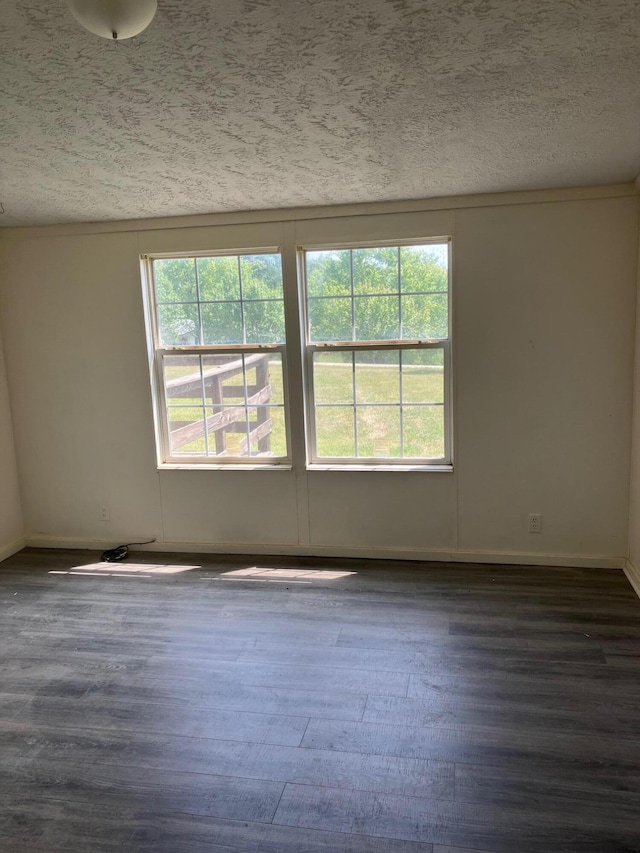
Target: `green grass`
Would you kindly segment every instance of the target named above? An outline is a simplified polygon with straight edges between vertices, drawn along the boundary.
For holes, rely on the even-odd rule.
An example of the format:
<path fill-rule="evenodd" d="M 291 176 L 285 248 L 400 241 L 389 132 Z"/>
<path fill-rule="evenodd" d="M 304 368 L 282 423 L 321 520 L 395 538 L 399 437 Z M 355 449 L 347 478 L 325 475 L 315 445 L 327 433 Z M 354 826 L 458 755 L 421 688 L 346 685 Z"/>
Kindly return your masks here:
<path fill-rule="evenodd" d="M 338 361 L 332 353 L 328 358 L 323 354 L 317 358 L 314 372 L 317 409 L 316 428 L 318 457 L 354 457 L 356 453 L 356 429 L 358 457 L 414 458 L 438 458 L 444 455 L 443 405 L 421 406 L 411 404 L 424 402 L 442 404 L 444 397 L 442 365 L 403 365 L 402 380 L 402 411 L 400 407 L 400 379 L 397 364 L 372 364 L 363 360 L 355 365 L 355 401 L 354 396 L 354 372 L 351 362 Z M 172 402 L 182 408 L 170 408 L 170 422 L 202 421 L 202 401 L 194 398 L 181 399 L 175 398 Z M 268 413 L 272 420 L 271 451 L 274 456 L 286 456 L 286 440 L 284 412 L 283 408 L 273 408 Z M 280 407 L 283 402 L 281 363 L 273 360 L 270 365 L 269 379 L 273 389 L 271 404 Z M 201 455 L 205 454 L 205 441 L 203 437 L 177 449 L 176 454 Z M 194 366 L 174 365 L 167 369 L 168 378 L 194 373 Z M 238 374 L 225 381 L 225 387 L 242 392 L 242 374 Z M 247 372 L 247 384 L 255 384 L 255 369 Z M 250 420 L 255 420 L 255 410 L 250 415 Z M 235 427 L 245 427 L 243 422 Z M 234 398 L 226 398 L 230 404 Z"/>
<path fill-rule="evenodd" d="M 314 376 L 317 408 L 316 421 L 316 443 L 319 457 L 352 457 L 356 455 L 356 430 L 357 434 L 357 456 L 394 458 L 439 457 L 444 456 L 444 440 L 443 407 L 410 405 L 423 402 L 442 403 L 444 391 L 442 368 L 424 365 L 404 366 L 402 374 L 402 411 L 398 404 L 401 398 L 399 372 L 396 365 L 356 363 L 354 372 L 352 364 L 320 361 L 316 366 Z M 353 402 L 357 404 L 354 417 Z"/>

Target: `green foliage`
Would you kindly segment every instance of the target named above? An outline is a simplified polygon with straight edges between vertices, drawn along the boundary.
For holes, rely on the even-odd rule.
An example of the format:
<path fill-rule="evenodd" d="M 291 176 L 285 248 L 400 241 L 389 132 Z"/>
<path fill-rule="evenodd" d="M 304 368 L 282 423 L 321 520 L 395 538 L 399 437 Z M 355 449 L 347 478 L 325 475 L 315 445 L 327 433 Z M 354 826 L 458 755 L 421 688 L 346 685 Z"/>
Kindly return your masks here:
<path fill-rule="evenodd" d="M 197 301 L 197 293 L 194 260 L 189 258 L 173 258 L 171 259 L 162 259 L 154 261 L 154 271 L 157 303 L 193 302 Z"/>
<path fill-rule="evenodd" d="M 207 258 L 165 259 L 154 261 L 154 267 L 160 336 L 164 345 L 184 345 L 242 343 L 278 343 L 284 341 L 284 314 L 282 298 L 281 260 L 279 254 L 249 256 L 224 256 Z M 202 325 L 202 338 L 200 334 L 200 321 Z"/>
<path fill-rule="evenodd" d="M 311 338 L 315 341 L 334 341 L 445 338 L 448 328 L 447 246 L 430 245 L 315 251 L 306 253 Z M 279 343 L 285 341 L 281 259 L 279 254 L 163 259 L 154 262 L 160 333 L 163 344 Z"/>
<path fill-rule="evenodd" d="M 311 251 L 306 253 L 306 276 L 308 293 L 310 297 L 330 296 L 351 296 L 351 260 L 349 251 L 328 250 L 330 251 Z"/>
<path fill-rule="evenodd" d="M 197 271 L 200 300 L 204 302 L 225 300 L 236 301 L 240 300 L 240 283 L 238 265 L 238 258 L 231 256 L 200 258 L 196 259 L 195 263 Z"/>
<path fill-rule="evenodd" d="M 240 262 L 242 281 L 243 298 L 248 300 L 259 299 L 283 299 L 281 260 L 279 253 L 271 255 L 241 256 Z"/>
<path fill-rule="evenodd" d="M 307 252 L 307 278 L 311 340 L 316 341 L 334 341 L 445 338 L 448 330 L 448 282 L 446 245 L 426 245 Z"/>

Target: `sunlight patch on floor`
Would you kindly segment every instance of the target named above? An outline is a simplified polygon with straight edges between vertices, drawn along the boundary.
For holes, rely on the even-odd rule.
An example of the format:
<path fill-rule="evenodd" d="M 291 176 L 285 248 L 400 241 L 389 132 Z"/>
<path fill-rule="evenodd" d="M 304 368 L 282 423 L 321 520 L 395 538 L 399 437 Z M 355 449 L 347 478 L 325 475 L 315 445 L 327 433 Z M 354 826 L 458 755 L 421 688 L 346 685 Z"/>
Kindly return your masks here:
<path fill-rule="evenodd" d="M 225 580 L 243 580 L 302 583 L 310 583 L 314 580 L 332 580 L 349 576 L 357 573 L 350 571 L 320 570 L 287 569 L 262 567 L 255 566 L 244 569 L 234 570 L 223 573 L 220 579 Z"/>
<path fill-rule="evenodd" d="M 141 577 L 150 577 L 154 575 L 167 575 L 176 574 L 202 568 L 198 565 L 150 564 L 142 564 L 126 562 L 99 562 L 74 567 L 68 570 L 49 571 L 50 574 L 128 577 L 132 576 Z"/>

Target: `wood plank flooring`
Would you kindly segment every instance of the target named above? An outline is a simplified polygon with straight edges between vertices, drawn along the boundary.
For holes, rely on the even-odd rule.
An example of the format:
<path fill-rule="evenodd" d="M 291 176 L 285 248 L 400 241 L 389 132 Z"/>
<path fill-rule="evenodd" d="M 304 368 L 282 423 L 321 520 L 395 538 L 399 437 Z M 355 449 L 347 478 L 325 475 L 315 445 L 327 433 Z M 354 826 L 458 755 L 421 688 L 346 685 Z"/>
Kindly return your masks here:
<path fill-rule="evenodd" d="M 407 853 L 640 853 L 640 603 L 621 571 L 301 559 L 132 554 L 127 563 L 99 570 L 94 552 L 25 550 L 0 566 L 0 851 L 46 853 Z M 289 577 L 286 571 L 254 578 L 227 574 L 257 564 L 263 568 L 317 570 L 311 575 Z M 197 567 L 171 575 L 157 565 Z M 351 572 L 336 578 L 322 571 Z"/>

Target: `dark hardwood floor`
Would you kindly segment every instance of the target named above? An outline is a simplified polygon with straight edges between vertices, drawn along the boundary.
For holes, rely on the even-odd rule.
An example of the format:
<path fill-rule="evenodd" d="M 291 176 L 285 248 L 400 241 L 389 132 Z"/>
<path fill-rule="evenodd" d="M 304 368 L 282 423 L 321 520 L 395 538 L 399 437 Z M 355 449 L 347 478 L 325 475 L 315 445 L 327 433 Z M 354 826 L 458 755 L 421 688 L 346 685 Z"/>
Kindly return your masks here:
<path fill-rule="evenodd" d="M 0 850 L 93 853 L 104 851 L 186 853 L 627 853 L 640 851 L 640 603 L 621 571 L 298 559 L 136 554 L 106 571 L 86 567 L 98 560 L 96 553 L 27 550 L 0 564 Z M 298 571 L 228 575 L 254 565 Z M 197 567 L 169 574 L 164 565 Z"/>

